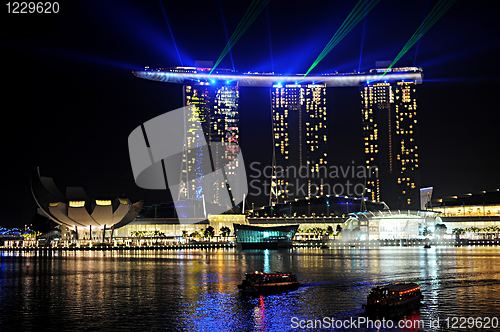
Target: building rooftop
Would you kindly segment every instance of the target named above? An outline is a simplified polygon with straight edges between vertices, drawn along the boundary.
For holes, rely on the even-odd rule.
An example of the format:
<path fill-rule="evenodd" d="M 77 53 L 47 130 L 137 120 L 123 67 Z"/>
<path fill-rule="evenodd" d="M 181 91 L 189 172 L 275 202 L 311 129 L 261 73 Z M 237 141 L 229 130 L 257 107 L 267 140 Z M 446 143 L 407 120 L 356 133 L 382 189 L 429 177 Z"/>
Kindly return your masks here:
<path fill-rule="evenodd" d="M 451 206 L 474 205 L 485 205 L 500 204 L 500 188 L 495 190 L 474 192 L 470 193 L 456 195 L 452 196 L 448 196 L 440 199 L 432 199 L 432 207 Z"/>
<path fill-rule="evenodd" d="M 237 73 L 227 69 L 216 69 L 210 74 L 211 68 L 183 67 L 163 68 L 151 69 L 147 66 L 145 70 L 132 72 L 135 76 L 144 79 L 162 82 L 182 84 L 187 84 L 191 82 L 197 82 L 205 84 L 226 84 L 250 87 L 271 87 L 275 85 L 300 84 L 324 84 L 328 87 L 353 86 L 360 86 L 372 81 L 398 81 L 402 80 L 415 81 L 420 84 L 423 78 L 422 69 L 417 67 L 393 68 L 378 68 L 368 73 L 329 73 L 318 75 L 303 76 L 305 74 L 298 74 L 292 75 L 286 74 L 251 72 L 241 73 Z"/>

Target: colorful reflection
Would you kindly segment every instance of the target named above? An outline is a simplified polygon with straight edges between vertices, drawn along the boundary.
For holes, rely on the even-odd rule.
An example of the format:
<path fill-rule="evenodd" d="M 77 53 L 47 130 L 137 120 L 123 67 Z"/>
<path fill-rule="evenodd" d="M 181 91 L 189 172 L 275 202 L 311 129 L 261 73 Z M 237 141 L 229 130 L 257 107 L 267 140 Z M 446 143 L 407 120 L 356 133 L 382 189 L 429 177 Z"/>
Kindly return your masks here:
<path fill-rule="evenodd" d="M 500 312 L 500 304 L 497 298 L 500 291 L 500 247 L 450 248 L 435 247 L 430 250 L 415 248 L 386 248 L 370 250 L 331 250 L 311 249 L 283 251 L 190 250 L 154 251 L 53 251 L 51 255 L 42 255 L 36 252 L 0 251 L 0 325 L 3 330 L 66 330 L 68 326 L 80 324 L 89 330 L 126 330 L 209 331 L 300 331 L 292 328 L 292 318 L 313 324 L 322 319 L 348 320 L 366 318 L 362 306 L 371 287 L 385 283 L 404 280 L 419 283 L 425 298 L 419 310 L 391 319 L 395 324 L 402 319 L 403 325 L 389 329 L 365 328 L 335 328 L 334 331 L 448 331 L 443 319 L 447 317 L 494 317 Z M 287 271 L 297 275 L 302 285 L 298 290 L 279 294 L 250 297 L 242 296 L 236 289 L 246 272 L 265 269 L 272 271 Z M 431 327 L 430 323 L 441 317 L 441 327 Z"/>

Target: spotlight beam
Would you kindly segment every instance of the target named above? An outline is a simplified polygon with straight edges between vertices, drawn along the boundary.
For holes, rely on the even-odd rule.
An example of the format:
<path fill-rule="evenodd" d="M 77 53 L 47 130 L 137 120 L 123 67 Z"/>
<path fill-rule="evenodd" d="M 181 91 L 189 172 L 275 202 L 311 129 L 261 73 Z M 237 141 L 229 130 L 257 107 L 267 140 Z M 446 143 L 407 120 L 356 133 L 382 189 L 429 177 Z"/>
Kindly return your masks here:
<path fill-rule="evenodd" d="M 419 37 L 416 48 L 415 53 L 413 65 L 413 67 L 415 67 L 417 56 L 419 48 L 420 43 L 420 39 Z M 429 2 L 429 0 L 427 0 L 426 3 L 422 20 L 422 22 L 424 21 L 427 13 Z M 421 32 L 420 30 L 419 36 L 421 37 Z"/>
<path fill-rule="evenodd" d="M 304 77 L 308 75 L 327 54 L 331 52 L 336 45 L 368 14 L 381 0 L 360 0 L 355 6 L 351 12 L 327 44 L 323 50 L 308 70 L 304 76 Z"/>
<path fill-rule="evenodd" d="M 222 52 L 217 61 L 211 70 L 209 75 L 214 71 L 219 64 L 227 54 L 231 48 L 233 48 L 236 43 L 253 22 L 259 15 L 264 8 L 266 7 L 270 0 L 253 0 L 242 19 L 239 23 L 236 29 L 233 33 L 229 41 Z"/>
<path fill-rule="evenodd" d="M 177 53 L 181 66 L 183 66 L 183 63 L 177 46 L 174 38 L 173 33 L 168 20 L 163 4 L 161 0 L 159 1 L 161 6 L 164 17 L 171 35 L 173 43 Z"/>
<path fill-rule="evenodd" d="M 363 53 L 363 49 L 365 34 L 366 28 L 367 16 L 365 15 L 364 19 L 363 28 L 362 39 L 361 41 L 360 54 L 358 66 L 358 73 L 359 73 L 361 69 L 362 57 Z"/>
<path fill-rule="evenodd" d="M 270 22 L 269 17 L 269 13 L 267 5 L 266 8 L 266 13 L 268 29 L 269 42 L 271 59 L 271 67 L 273 74 L 274 72 L 274 65 L 272 48 L 271 35 Z"/>
<path fill-rule="evenodd" d="M 419 39 L 441 18 L 454 4 L 458 0 L 440 0 L 434 7 L 429 14 L 422 23 L 417 29 L 410 39 L 389 66 L 382 76 L 384 76 L 400 59 Z"/>
<path fill-rule="evenodd" d="M 224 29 L 226 37 L 227 42 L 229 45 L 229 39 L 227 31 L 226 23 L 225 21 L 224 14 L 221 2 L 221 0 L 219 0 L 219 5 L 221 13 L 222 21 L 223 21 Z M 231 49 L 229 49 L 229 54 L 230 56 L 233 69 L 234 72 L 235 70 L 235 68 L 233 59 Z"/>

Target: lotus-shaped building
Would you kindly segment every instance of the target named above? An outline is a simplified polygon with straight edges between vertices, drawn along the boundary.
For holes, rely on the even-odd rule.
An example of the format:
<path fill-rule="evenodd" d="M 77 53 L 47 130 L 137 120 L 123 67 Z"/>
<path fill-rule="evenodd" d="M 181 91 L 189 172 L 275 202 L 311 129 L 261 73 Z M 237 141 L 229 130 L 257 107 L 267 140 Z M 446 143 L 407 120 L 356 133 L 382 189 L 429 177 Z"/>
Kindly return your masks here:
<path fill-rule="evenodd" d="M 38 168 L 34 168 L 31 177 L 31 188 L 33 196 L 38 206 L 38 213 L 52 220 L 61 225 L 62 236 L 66 238 L 87 239 L 104 241 L 106 237 L 106 229 L 111 232 L 109 236 L 112 237 L 113 230 L 129 223 L 135 219 L 140 212 L 143 206 L 143 200 L 133 203 L 128 198 L 114 197 L 103 197 L 99 199 L 90 199 L 86 194 L 83 188 L 79 187 L 67 187 L 65 196 L 58 190 L 52 178 L 46 177 L 41 177 Z"/>

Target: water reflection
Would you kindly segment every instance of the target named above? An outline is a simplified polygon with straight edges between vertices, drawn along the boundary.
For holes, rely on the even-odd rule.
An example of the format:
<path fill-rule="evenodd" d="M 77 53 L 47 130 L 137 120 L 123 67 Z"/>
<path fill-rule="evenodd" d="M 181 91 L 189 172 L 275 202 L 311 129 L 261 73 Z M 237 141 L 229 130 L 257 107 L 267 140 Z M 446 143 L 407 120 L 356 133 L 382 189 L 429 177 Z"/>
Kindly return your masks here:
<path fill-rule="evenodd" d="M 271 271 L 269 261 L 269 250 L 264 250 L 264 263 L 263 272 L 268 273 L 272 272 Z"/>
<path fill-rule="evenodd" d="M 500 311 L 500 249 L 495 247 L 457 248 L 434 247 L 430 249 L 390 247 L 370 250 L 360 249 L 295 249 L 287 251 L 239 251 L 232 249 L 157 251 L 55 251 L 48 255 L 32 252 L 0 252 L 0 325 L 3 330 L 64 330 L 71 326 L 80 326 L 79 330 L 127 329 L 131 330 L 234 331 L 289 331 L 293 317 L 299 320 L 320 320 L 325 317 L 343 320 L 364 318 L 363 304 L 370 289 L 375 285 L 388 282 L 407 281 L 419 282 L 425 299 L 420 310 L 396 319 L 425 322 L 424 331 L 447 331 L 444 319 L 451 316 L 474 317 L 496 317 Z M 280 294 L 252 297 L 241 296 L 236 289 L 246 273 L 256 271 L 279 271 L 295 273 L 302 285 L 298 290 Z M 386 331 L 415 331 L 419 329 L 403 327 Z M 430 321 L 441 320 L 440 327 L 430 327 Z M 376 331 L 375 327 L 355 330 Z"/>

